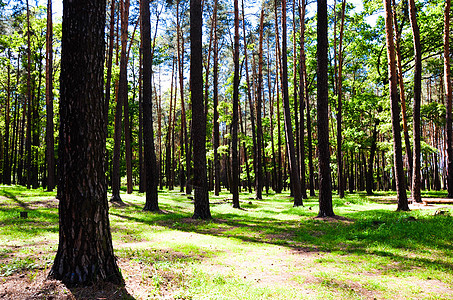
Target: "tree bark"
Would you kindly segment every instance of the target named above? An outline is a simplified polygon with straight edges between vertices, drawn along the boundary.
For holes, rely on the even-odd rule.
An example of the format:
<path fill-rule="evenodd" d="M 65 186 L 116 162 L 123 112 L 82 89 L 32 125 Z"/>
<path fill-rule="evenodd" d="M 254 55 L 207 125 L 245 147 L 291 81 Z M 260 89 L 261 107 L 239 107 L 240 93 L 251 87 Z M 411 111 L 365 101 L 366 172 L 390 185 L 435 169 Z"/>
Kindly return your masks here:
<path fill-rule="evenodd" d="M 450 6 L 451 4 L 449 0 L 446 0 L 445 4 L 444 21 L 444 27 L 445 25 L 444 34 L 444 83 L 445 87 L 446 109 L 446 127 L 447 161 L 447 183 L 448 197 L 453 199 L 453 141 L 452 118 L 452 94 L 450 60 L 450 45 L 449 47 L 450 39 Z"/>
<path fill-rule="evenodd" d="M 218 51 L 218 41 L 217 18 L 217 11 L 218 1 L 215 1 L 214 8 L 214 25 L 213 23 L 214 31 L 214 49 L 213 58 L 214 62 L 213 71 L 213 111 L 214 119 L 213 136 L 214 158 L 214 176 L 215 180 L 214 187 L 214 193 L 217 197 L 221 191 L 220 164 L 220 158 L 218 152 L 218 148 L 220 144 L 219 129 L 219 124 L 218 117 L 219 119 L 218 104 Z"/>
<path fill-rule="evenodd" d="M 417 23 L 415 1 L 413 0 L 409 0 L 409 13 L 413 36 L 414 52 L 415 57 L 414 82 L 413 120 L 413 153 L 412 186 L 411 192 L 412 200 L 419 203 L 422 202 L 420 189 L 421 181 L 421 122 L 420 110 L 421 102 L 421 93 L 422 69 L 420 35 L 419 27 Z"/>
<path fill-rule="evenodd" d="M 299 158 L 300 170 L 301 190 L 302 196 L 305 200 L 307 198 L 306 187 L 306 181 L 305 150 L 305 120 L 304 116 L 305 112 L 305 90 L 306 80 L 304 72 L 305 64 L 305 22 L 305 13 L 306 11 L 305 0 L 299 1 L 300 34 L 299 48 L 300 46 L 299 61 L 299 110 L 300 120 L 299 139 L 300 147 Z"/>
<path fill-rule="evenodd" d="M 190 68 L 192 111 L 192 129 L 193 147 L 194 151 L 193 158 L 194 165 L 193 172 L 194 177 L 193 182 L 195 190 L 194 197 L 195 205 L 193 219 L 212 219 L 209 206 L 209 200 L 206 167 L 206 119 L 204 110 L 203 93 L 203 83 L 202 46 L 202 9 L 201 0 L 190 0 L 190 44 L 191 51 Z"/>
<path fill-rule="evenodd" d="M 328 114 L 328 25 L 327 4 L 327 0 L 320 0 L 317 2 L 318 8 L 317 45 L 317 74 L 318 78 L 317 85 L 317 112 L 318 134 L 318 149 L 319 171 L 319 210 L 318 217 L 330 217 L 335 216 L 333 211 L 332 200 L 331 172 L 330 165 L 329 138 L 329 131 L 328 127 L 329 123 Z"/>
<path fill-rule="evenodd" d="M 46 43 L 46 146 L 47 180 L 47 191 L 52 191 L 55 187 L 55 164 L 54 141 L 54 125 L 53 120 L 54 116 L 53 107 L 53 53 L 52 44 L 53 34 L 52 11 L 52 0 L 48 0 L 47 7 L 47 20 Z"/>
<path fill-rule="evenodd" d="M 394 158 L 395 172 L 395 180 L 397 192 L 398 204 L 397 210 L 409 211 L 406 191 L 405 176 L 404 174 L 402 156 L 401 130 L 400 125 L 400 109 L 398 101 L 397 80 L 393 34 L 392 8 L 391 5 L 390 0 L 384 0 L 385 14 L 386 39 L 387 45 L 388 67 L 389 86 L 391 106 L 392 124 Z"/>
<path fill-rule="evenodd" d="M 282 81 L 283 101 L 284 115 L 286 139 L 287 146 L 288 148 L 290 176 L 292 190 L 294 197 L 294 206 L 303 206 L 300 179 L 300 173 L 296 158 L 296 152 L 294 146 L 294 139 L 292 129 L 291 116 L 289 100 L 288 82 L 287 49 L 287 38 L 286 15 L 286 0 L 282 0 L 281 4 L 282 6 L 282 16 L 281 20 L 282 28 Z"/>
<path fill-rule="evenodd" d="M 140 12 L 141 16 L 140 20 L 141 24 L 141 44 L 143 51 L 143 120 L 144 155 L 144 159 L 146 176 L 146 202 L 144 208 L 145 211 L 159 211 L 158 200 L 158 193 L 157 191 L 159 179 L 159 175 L 155 151 L 153 123 L 152 94 L 152 88 L 151 84 L 152 80 L 152 64 L 151 35 L 149 1 L 141 0 L 140 3 Z"/>
<path fill-rule="evenodd" d="M 264 184 L 263 181 L 263 173 L 262 158 L 261 154 L 263 134 L 262 131 L 262 120 L 261 116 L 262 112 L 262 93 L 263 77 L 262 73 L 263 61 L 262 51 L 263 47 L 262 45 L 263 41 L 263 34 L 264 12 L 264 8 L 262 8 L 261 11 L 259 33 L 259 42 L 258 75 L 258 85 L 256 91 L 256 131 L 256 146 L 254 154 L 256 158 L 256 169 L 255 173 L 256 191 L 256 199 L 262 199 L 262 192 Z"/>
<path fill-rule="evenodd" d="M 337 167 L 338 185 L 338 193 L 340 198 L 344 198 L 344 177 L 343 172 L 342 149 L 342 98 L 343 94 L 342 89 L 342 79 L 343 57 L 343 51 L 342 47 L 344 26 L 345 10 L 346 1 L 344 0 L 342 2 L 340 33 L 339 43 L 338 60 L 337 97 L 338 97 L 337 110 L 337 151 L 336 156 L 338 168 Z"/>
<path fill-rule="evenodd" d="M 60 84 L 61 89 L 60 112 L 60 142 L 59 146 L 60 170 L 58 187 L 60 196 L 59 209 L 59 247 L 49 277 L 60 280 L 67 284 L 87 285 L 97 281 L 108 281 L 120 284 L 123 280 L 114 256 L 108 216 L 107 188 L 105 182 L 105 150 L 106 140 L 103 93 L 104 34 L 105 20 L 105 1 L 90 1 L 82 0 L 76 3 L 68 0 L 63 0 L 62 50 Z"/>
<path fill-rule="evenodd" d="M 234 52 L 233 56 L 234 66 L 233 89 L 233 117 L 231 125 L 232 129 L 232 142 L 231 151 L 232 159 L 231 163 L 232 167 L 232 182 L 231 191 L 233 198 L 233 208 L 240 208 L 239 199 L 239 173 L 238 150 L 238 125 L 239 119 L 238 115 L 239 103 L 239 36 L 239 15 L 238 0 L 234 0 Z"/>
<path fill-rule="evenodd" d="M 122 124 L 122 110 L 123 110 L 125 101 L 127 101 L 128 92 L 127 73 L 127 49 L 128 27 L 129 4 L 129 0 L 120 0 L 121 26 L 121 47 L 120 66 L 120 70 L 117 93 L 117 99 L 115 116 L 114 137 L 113 169 L 112 176 L 112 197 L 109 201 L 122 203 L 120 195 L 121 178 L 120 171 Z"/>

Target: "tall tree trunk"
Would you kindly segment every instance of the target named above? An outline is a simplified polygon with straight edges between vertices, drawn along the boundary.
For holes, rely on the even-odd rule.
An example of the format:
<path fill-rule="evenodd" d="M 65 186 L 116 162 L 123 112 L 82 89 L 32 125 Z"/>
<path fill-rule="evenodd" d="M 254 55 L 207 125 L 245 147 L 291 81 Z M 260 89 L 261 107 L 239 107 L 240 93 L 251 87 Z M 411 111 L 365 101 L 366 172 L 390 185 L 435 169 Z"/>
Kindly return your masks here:
<path fill-rule="evenodd" d="M 129 0 L 120 0 L 121 26 L 121 47 L 120 70 L 117 94 L 117 100 L 115 116 L 114 139 L 113 167 L 112 180 L 112 196 L 110 201 L 115 202 L 122 202 L 120 195 L 121 176 L 120 173 L 121 146 L 122 128 L 122 111 L 124 107 L 124 104 L 128 97 L 127 67 L 127 49 L 128 27 L 129 5 Z"/>
<path fill-rule="evenodd" d="M 397 77 L 395 59 L 395 55 L 393 35 L 392 7 L 391 6 L 390 0 L 384 0 L 385 14 L 386 35 L 388 62 L 388 69 L 389 85 L 391 106 L 392 124 L 394 158 L 395 172 L 395 181 L 397 190 L 398 204 L 397 209 L 405 211 L 409 210 L 406 192 L 405 176 L 403 168 L 401 135 L 400 122 L 400 112 L 398 100 L 397 82 L 396 84 Z"/>
<path fill-rule="evenodd" d="M 150 17 L 149 2 L 144 0 L 140 0 L 140 6 L 141 42 L 141 46 L 143 50 L 143 120 L 144 155 L 146 178 L 146 202 L 144 208 L 145 211 L 159 211 L 158 200 L 158 196 L 157 187 L 158 189 L 159 176 L 155 151 L 153 123 L 152 94 L 152 64 L 153 62 L 151 46 L 151 30 Z"/>
<path fill-rule="evenodd" d="M 282 153 L 281 130 L 281 124 L 280 103 L 279 80 L 279 73 L 281 77 L 281 52 L 279 38 L 279 33 L 278 10 L 278 6 L 276 1 L 275 6 L 275 14 L 274 12 L 276 39 L 276 86 L 277 104 L 277 126 L 278 136 L 277 140 L 278 148 L 278 157 L 277 188 L 276 193 L 281 193 L 283 188 L 283 178 L 282 169 L 284 165 L 282 161 L 283 154 Z"/>
<path fill-rule="evenodd" d="M 234 66 L 233 91 L 233 116 L 231 125 L 232 129 L 232 142 L 231 151 L 232 159 L 231 163 L 232 167 L 232 181 L 231 192 L 233 196 L 233 208 L 240 208 L 239 199 L 239 173 L 238 150 L 238 125 L 239 119 L 238 115 L 239 97 L 239 30 L 239 15 L 238 0 L 234 0 L 234 52 L 233 56 Z"/>
<path fill-rule="evenodd" d="M 52 191 L 55 187 L 55 165 L 54 142 L 54 125 L 53 120 L 54 116 L 53 107 L 53 53 L 52 44 L 53 34 L 52 11 L 52 0 L 48 0 L 47 7 L 47 20 L 46 43 L 46 148 L 47 170 L 47 191 Z"/>
<path fill-rule="evenodd" d="M 214 158 L 214 176 L 215 180 L 214 187 L 214 193 L 217 197 L 222 189 L 220 184 L 221 180 L 220 175 L 220 158 L 218 152 L 218 148 L 220 144 L 219 131 L 219 124 L 218 120 L 219 116 L 218 109 L 218 49 L 218 41 L 217 18 L 217 9 L 218 1 L 215 1 L 214 8 L 214 25 L 213 23 L 214 31 L 214 49 L 213 58 L 214 62 L 213 71 L 213 113 L 214 117 L 213 136 Z"/>
<path fill-rule="evenodd" d="M 282 80 L 283 102 L 285 126 L 286 139 L 288 151 L 289 161 L 290 177 L 292 189 L 294 197 L 294 206 L 303 206 L 300 179 L 300 173 L 296 158 L 296 152 L 294 146 L 294 139 L 292 129 L 291 116 L 289 100 L 288 82 L 287 80 L 288 76 L 287 55 L 287 38 L 286 15 L 286 0 L 282 0 L 281 4 L 282 6 L 282 16 L 281 20 L 282 28 Z"/>
<path fill-rule="evenodd" d="M 449 47 L 450 39 L 450 1 L 446 0 L 445 4 L 444 23 L 445 28 L 444 31 L 444 83 L 445 87 L 446 109 L 446 126 L 447 162 L 447 183 L 448 197 L 453 199 L 453 141 L 452 118 L 452 93 L 450 61 L 450 45 Z"/>
<path fill-rule="evenodd" d="M 261 13 L 260 19 L 259 36 L 259 50 L 258 73 L 258 85 L 256 91 L 256 127 L 256 146 L 254 154 L 256 158 L 256 170 L 255 174 L 256 188 L 256 199 L 262 199 L 262 190 L 264 185 L 263 180 L 263 173 L 262 158 L 261 154 L 263 134 L 262 131 L 262 120 L 261 116 L 262 112 L 262 90 L 263 78 L 262 71 L 263 63 L 262 54 L 263 48 L 262 44 L 263 42 L 263 38 L 264 8 L 262 8 Z"/>
<path fill-rule="evenodd" d="M 63 0 L 62 50 L 60 84 L 61 89 L 60 112 L 60 135 L 59 154 L 60 160 L 58 189 L 60 194 L 59 209 L 59 247 L 49 277 L 60 280 L 67 284 L 88 285 L 98 281 L 108 281 L 121 284 L 123 280 L 114 256 L 108 214 L 107 189 L 105 183 L 105 152 L 106 140 L 103 93 L 104 34 L 106 1 L 79 1 L 75 3 L 69 0 Z"/>
<path fill-rule="evenodd" d="M 413 201 L 418 202 L 422 202 L 421 197 L 420 184 L 421 186 L 421 145 L 420 141 L 421 135 L 421 118 L 420 114 L 421 98 L 422 64 L 420 37 L 419 27 L 417 23 L 415 1 L 413 0 L 409 0 L 410 20 L 413 35 L 413 39 L 415 59 L 414 82 L 414 91 L 413 114 L 413 142 L 414 146 L 413 153 L 412 188 L 411 193 Z"/>
<path fill-rule="evenodd" d="M 396 14 L 393 14 L 393 19 L 395 30 L 396 36 L 395 40 L 396 60 L 397 65 L 398 69 L 398 76 L 399 80 L 398 80 L 400 92 L 401 107 L 403 130 L 406 150 L 409 169 L 408 170 L 410 178 L 412 178 L 413 162 L 412 152 L 411 147 L 410 140 L 407 123 L 406 103 L 405 94 L 402 65 L 401 60 L 402 62 L 400 47 L 401 34 L 402 28 L 398 30 L 398 26 Z M 393 1 L 393 6 L 395 6 L 395 0 L 391 0 Z"/>
<path fill-rule="evenodd" d="M 193 157 L 194 166 L 193 173 L 194 177 L 193 181 L 195 189 L 194 197 L 195 205 L 193 218 L 207 219 L 211 219 L 211 215 L 209 205 L 209 200 L 206 169 L 206 119 L 204 110 L 203 95 L 203 83 L 202 46 L 202 9 L 201 0 L 190 0 L 190 45 L 191 51 L 190 68 L 192 111 L 192 134 L 194 154 Z"/>
<path fill-rule="evenodd" d="M 329 123 L 328 112 L 328 25 L 327 4 L 327 0 L 320 0 L 317 2 L 318 8 L 317 43 L 317 74 L 318 78 L 317 83 L 317 112 L 318 134 L 318 149 L 319 171 L 319 210 L 318 217 L 331 217 L 335 215 L 333 211 L 332 200 L 331 172 L 330 165 L 329 138 L 329 131 L 328 127 Z"/>
<path fill-rule="evenodd" d="M 300 123 L 299 136 L 300 149 L 299 156 L 300 171 L 301 189 L 302 197 L 306 199 L 307 198 L 306 187 L 306 183 L 305 150 L 305 122 L 304 118 L 305 110 L 305 99 L 304 95 L 305 91 L 306 80 L 304 72 L 305 60 L 305 40 L 305 13 L 306 11 L 305 0 L 299 1 L 300 36 L 299 45 L 300 49 L 299 58 L 299 97 L 300 101 L 299 106 Z"/>
<path fill-rule="evenodd" d="M 27 186 L 28 190 L 31 186 L 32 152 L 31 142 L 32 127 L 32 97 L 31 74 L 31 36 L 30 17 L 29 0 L 26 1 L 27 15 L 27 126 L 25 146 L 25 150 L 27 154 L 26 162 L 27 178 Z"/>
<path fill-rule="evenodd" d="M 247 48 L 246 32 L 245 25 L 245 19 L 243 16 L 242 21 L 243 28 L 244 50 L 245 67 L 246 73 L 247 94 L 250 110 L 251 128 L 252 134 L 253 150 L 252 148 L 253 156 L 253 163 L 255 174 L 255 183 L 257 176 L 257 159 L 256 155 L 257 147 L 256 135 L 255 118 L 255 112 L 254 107 L 252 103 L 251 88 L 249 73 L 248 59 Z M 244 0 L 242 0 L 242 15 L 245 16 L 244 9 Z"/>
<path fill-rule="evenodd" d="M 344 198 L 344 177 L 343 173 L 342 150 L 342 98 L 343 94 L 342 89 L 342 78 L 343 56 L 343 51 L 342 47 L 344 26 L 345 10 L 346 0 L 342 0 L 342 4 L 340 34 L 339 42 L 338 61 L 337 96 L 338 97 L 337 110 L 337 151 L 336 156 L 338 168 L 337 167 L 338 185 L 338 193 L 340 198 Z"/>

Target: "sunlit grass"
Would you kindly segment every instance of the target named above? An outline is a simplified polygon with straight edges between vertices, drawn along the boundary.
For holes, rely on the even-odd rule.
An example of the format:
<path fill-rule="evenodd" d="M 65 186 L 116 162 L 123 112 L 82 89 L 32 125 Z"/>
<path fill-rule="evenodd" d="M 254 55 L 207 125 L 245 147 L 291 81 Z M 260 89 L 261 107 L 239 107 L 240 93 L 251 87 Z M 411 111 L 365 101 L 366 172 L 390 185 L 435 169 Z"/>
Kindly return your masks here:
<path fill-rule="evenodd" d="M 177 190 L 159 192 L 159 205 L 162 212 L 143 212 L 144 194 L 121 194 L 126 206 L 110 205 L 110 221 L 115 253 L 123 267 L 123 276 L 128 280 L 139 281 L 143 294 L 133 294 L 139 299 L 171 297 L 175 299 L 341 299 L 382 298 L 386 299 L 425 298 L 447 299 L 453 289 L 453 220 L 450 207 L 443 207 L 443 215 L 435 215 L 436 209 L 396 212 L 395 194 L 391 192 L 380 192 L 370 197 L 363 193 L 346 194 L 344 199 L 333 196 L 334 212 L 346 220 L 333 220 L 317 219 L 318 201 L 315 196 L 304 200 L 304 207 L 294 207 L 288 193 L 263 195 L 263 199 L 256 200 L 252 194 L 240 193 L 241 209 L 232 209 L 230 194 L 224 191 L 218 196 L 210 196 L 213 220 L 192 220 L 193 200 Z M 58 242 L 58 212 L 54 202 L 44 203 L 54 198 L 55 194 L 16 186 L 12 187 L 0 186 L 0 256 L 2 276 L 24 272 L 34 272 L 50 267 Z M 423 197 L 443 197 L 445 192 L 424 192 Z M 27 218 L 20 218 L 20 211 L 28 211 Z"/>

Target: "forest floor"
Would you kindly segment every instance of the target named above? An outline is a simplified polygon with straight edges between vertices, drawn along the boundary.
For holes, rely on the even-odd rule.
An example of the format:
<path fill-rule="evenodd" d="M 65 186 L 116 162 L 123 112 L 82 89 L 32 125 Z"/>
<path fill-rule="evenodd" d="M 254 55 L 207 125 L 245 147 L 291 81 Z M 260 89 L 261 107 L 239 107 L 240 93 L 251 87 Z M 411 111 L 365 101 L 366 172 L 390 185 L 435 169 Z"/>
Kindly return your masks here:
<path fill-rule="evenodd" d="M 48 280 L 47 276 L 58 246 L 58 201 L 52 193 L 18 187 L 0 186 L 0 299 L 453 299 L 453 228 L 452 205 L 411 205 L 411 212 L 396 212 L 395 195 L 391 193 L 377 193 L 371 198 L 362 193 L 348 194 L 343 200 L 334 196 L 334 209 L 339 218 L 315 218 L 318 210 L 316 197 L 305 199 L 303 207 L 293 207 L 288 194 L 263 196 L 263 200 L 254 200 L 251 194 L 241 193 L 241 209 L 232 209 L 228 193 L 210 197 L 213 221 L 192 220 L 193 204 L 190 198 L 175 191 L 162 191 L 159 195 L 161 213 L 143 212 L 144 195 L 136 193 L 129 195 L 121 194 L 126 206 L 110 205 L 110 218 L 115 254 L 125 282 L 124 287 L 103 283 L 88 287 L 68 287 L 57 280 Z M 443 199 L 445 193 L 430 192 L 422 194 L 425 199 Z M 19 213 L 27 211 L 27 218 L 21 218 Z"/>

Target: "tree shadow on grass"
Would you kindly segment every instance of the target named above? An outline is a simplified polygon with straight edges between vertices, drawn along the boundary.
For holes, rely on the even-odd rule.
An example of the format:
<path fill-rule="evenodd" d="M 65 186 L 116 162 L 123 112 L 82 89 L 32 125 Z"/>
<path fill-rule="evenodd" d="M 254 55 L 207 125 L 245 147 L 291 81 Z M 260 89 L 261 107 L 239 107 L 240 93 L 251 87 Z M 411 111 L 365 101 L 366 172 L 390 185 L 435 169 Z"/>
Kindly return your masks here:
<path fill-rule="evenodd" d="M 164 216 L 156 215 L 152 218 L 131 217 L 118 213 L 117 215 L 135 222 L 166 227 L 175 230 L 235 239 L 245 242 L 277 245 L 304 252 L 333 252 L 351 254 L 361 256 L 369 256 L 388 257 L 393 261 L 415 268 L 421 266 L 432 269 L 441 268 L 447 270 L 453 270 L 453 260 L 452 247 L 448 247 L 449 243 L 453 237 L 453 218 L 446 216 L 417 215 L 417 212 L 400 213 L 392 211 L 380 210 L 372 211 L 348 212 L 346 220 L 332 220 L 314 219 L 309 213 L 301 211 L 292 212 L 300 216 L 300 220 L 282 220 L 277 218 L 250 216 L 237 213 L 218 213 L 214 215 L 214 219 L 209 221 L 195 220 L 190 219 L 187 214 L 178 212 L 170 213 Z M 436 249 L 438 256 L 433 258 L 426 254 L 423 249 Z M 403 256 L 408 250 L 416 254 L 409 257 Z M 386 251 L 375 250 L 381 248 L 394 250 Z"/>

